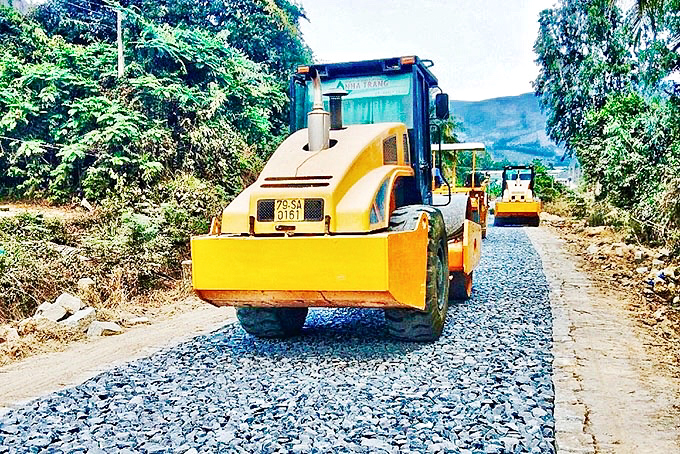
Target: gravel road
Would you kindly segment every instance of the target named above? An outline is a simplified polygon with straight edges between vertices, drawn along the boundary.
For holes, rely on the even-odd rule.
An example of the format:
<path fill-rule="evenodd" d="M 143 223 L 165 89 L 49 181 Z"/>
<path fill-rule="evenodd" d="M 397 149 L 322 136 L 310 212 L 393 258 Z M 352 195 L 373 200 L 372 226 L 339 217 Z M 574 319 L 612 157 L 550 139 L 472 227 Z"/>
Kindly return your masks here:
<path fill-rule="evenodd" d="M 411 344 L 387 340 L 381 311 L 363 310 L 320 310 L 311 312 L 302 337 L 284 341 L 257 340 L 245 334 L 236 324 L 222 329 L 100 375 L 76 387 L 31 402 L 0 416 L 0 452 L 241 452 L 248 453 L 293 452 L 448 452 L 477 453 L 554 452 L 553 389 L 551 379 L 551 317 L 547 286 L 539 258 L 521 228 L 490 228 L 484 247 L 481 267 L 476 271 L 473 298 L 451 307 L 444 336 L 435 344 Z"/>

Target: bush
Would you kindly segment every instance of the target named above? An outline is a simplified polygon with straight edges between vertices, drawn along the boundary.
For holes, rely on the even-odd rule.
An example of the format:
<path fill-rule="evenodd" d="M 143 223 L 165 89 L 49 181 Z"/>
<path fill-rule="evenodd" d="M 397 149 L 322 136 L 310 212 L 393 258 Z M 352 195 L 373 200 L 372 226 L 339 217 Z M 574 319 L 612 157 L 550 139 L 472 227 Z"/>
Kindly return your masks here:
<path fill-rule="evenodd" d="M 211 218 L 219 213 L 229 198 L 219 187 L 185 174 L 179 175 L 147 192 L 137 188 L 120 188 L 92 214 L 65 220 L 28 215 L 0 219 L 0 320 L 16 319 L 32 315 L 38 305 L 45 301 L 52 301 L 64 291 L 75 292 L 79 278 L 90 277 L 96 281 L 95 291 L 89 303 L 101 307 L 116 307 L 148 294 L 159 288 L 176 287 L 181 278 L 181 262 L 190 257 L 189 240 L 192 235 L 208 233 Z"/>
<path fill-rule="evenodd" d="M 60 220 L 31 215 L 23 215 L 12 218 L 0 218 L 0 322 L 32 315 L 38 305 L 45 301 L 52 301 L 65 289 L 74 288 L 77 281 L 87 273 L 88 264 L 82 260 L 77 250 L 67 245 L 74 241 L 67 232 L 67 226 Z"/>

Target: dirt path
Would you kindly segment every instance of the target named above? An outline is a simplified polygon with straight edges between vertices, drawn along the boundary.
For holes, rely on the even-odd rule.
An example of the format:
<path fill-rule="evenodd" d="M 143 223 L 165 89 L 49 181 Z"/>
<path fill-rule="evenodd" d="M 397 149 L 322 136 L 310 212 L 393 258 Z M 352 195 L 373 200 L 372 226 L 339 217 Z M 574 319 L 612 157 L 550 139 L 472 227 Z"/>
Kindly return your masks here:
<path fill-rule="evenodd" d="M 42 215 L 47 217 L 63 219 L 68 219 L 76 217 L 84 213 L 84 209 L 79 210 L 72 207 L 55 207 L 32 204 L 16 203 L 0 203 L 0 217 L 11 217 L 26 213 L 34 215 Z"/>
<path fill-rule="evenodd" d="M 559 452 L 631 453 L 663 453 L 680 452 L 680 383 L 666 372 L 660 359 L 649 354 L 643 346 L 651 342 L 651 333 L 635 321 L 627 309 L 629 295 L 610 289 L 596 287 L 581 269 L 581 259 L 565 251 L 564 242 L 547 229 L 526 229 L 529 237 L 542 258 L 544 271 L 550 284 L 554 323 L 553 333 L 556 435 L 556 441 Z"/>
<path fill-rule="evenodd" d="M 205 304 L 199 308 L 150 325 L 135 327 L 120 335 L 79 342 L 71 346 L 65 351 L 28 358 L 22 361 L 0 368 L 0 407 L 12 406 L 83 382 L 101 372 L 138 358 L 148 356 L 159 350 L 170 347 L 195 336 L 214 330 L 234 320 L 234 312 L 232 308 L 216 308 Z"/>

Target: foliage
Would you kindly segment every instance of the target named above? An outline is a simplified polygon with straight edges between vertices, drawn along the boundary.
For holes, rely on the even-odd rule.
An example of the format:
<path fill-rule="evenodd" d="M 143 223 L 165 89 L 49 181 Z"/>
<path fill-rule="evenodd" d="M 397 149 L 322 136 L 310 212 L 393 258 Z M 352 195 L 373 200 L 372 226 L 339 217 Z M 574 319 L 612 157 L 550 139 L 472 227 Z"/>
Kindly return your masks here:
<path fill-rule="evenodd" d="M 146 0 L 122 2 L 127 8 L 124 23 L 126 72 L 118 79 L 113 15 L 101 2 L 54 0 L 39 8 L 32 18 L 23 17 L 8 8 L 0 9 L 0 197 L 41 198 L 66 202 L 83 196 L 97 203 L 95 213 L 61 221 L 25 217 L 4 219 L 0 222 L 0 320 L 31 315 L 39 303 L 52 300 L 64 290 L 74 291 L 78 278 L 91 276 L 96 282 L 97 301 L 106 307 L 143 297 L 156 288 L 174 285 L 181 275 L 180 262 L 188 257 L 190 235 L 206 233 L 210 220 L 236 194 L 252 181 L 285 133 L 286 83 L 290 68 L 309 61 L 310 54 L 298 31 L 302 9 L 286 0 L 189 1 L 153 2 Z"/>
<path fill-rule="evenodd" d="M 181 261 L 189 256 L 189 239 L 191 235 L 206 233 L 212 216 L 217 215 L 226 202 L 227 194 L 219 188 L 187 174 L 181 174 L 147 191 L 134 187 L 119 187 L 93 214 L 61 220 L 32 215 L 23 215 L 0 219 L 0 321 L 31 316 L 42 301 L 52 301 L 63 291 L 76 292 L 76 282 L 83 277 L 90 277 L 96 281 L 96 300 L 101 306 L 112 307 L 135 299 L 160 286 L 173 284 L 181 278 Z"/>
<path fill-rule="evenodd" d="M 84 266 L 76 254 L 71 253 L 71 249 L 61 246 L 68 242 L 69 237 L 62 222 L 54 219 L 46 219 L 40 216 L 26 214 L 9 218 L 0 218 L 0 321 L 32 315 L 36 307 L 44 301 L 53 300 L 68 284 L 76 282 Z"/>
<path fill-rule="evenodd" d="M 463 130 L 463 123 L 455 118 L 453 114 L 450 114 L 446 120 L 435 119 L 431 123 L 437 127 L 432 129 L 431 138 L 432 143 L 437 144 L 441 141 L 443 143 L 459 143 L 458 133 Z M 430 114 L 432 118 L 435 112 L 434 108 L 432 106 Z"/>
<path fill-rule="evenodd" d="M 468 151 L 464 152 L 457 152 L 443 151 L 443 161 L 445 172 L 447 177 L 452 176 L 455 163 L 456 172 L 456 185 L 463 185 L 466 177 L 472 170 L 472 152 Z M 501 170 L 506 166 L 512 164 L 506 159 L 499 161 L 494 160 L 488 150 L 482 152 L 476 151 L 475 164 L 476 171 Z"/>
<path fill-rule="evenodd" d="M 552 202 L 558 198 L 567 194 L 568 192 L 567 188 L 562 184 L 556 181 L 548 172 L 548 168 L 538 159 L 534 159 L 532 163 L 534 170 L 534 191 L 541 200 L 545 202 Z"/>
<path fill-rule="evenodd" d="M 252 180 L 252 175 L 280 140 L 281 128 L 272 120 L 287 102 L 278 80 L 228 43 L 228 34 L 154 23 L 130 11 L 127 17 L 129 25 L 126 78 L 116 79 L 115 47 L 111 44 L 96 41 L 86 45 L 66 41 L 59 35 L 48 36 L 39 24 L 3 7 L 0 13 L 0 135 L 20 140 L 0 139 L 0 193 L 16 197 L 46 197 L 55 200 L 67 200 L 74 194 L 99 199 L 114 187 L 130 185 L 149 188 L 175 171 L 190 172 L 221 185 L 233 196 Z"/>
<path fill-rule="evenodd" d="M 680 151 L 680 95 L 677 77 L 680 70 L 680 0 L 638 1 L 625 17 L 613 1 L 588 0 L 583 2 L 561 0 L 557 6 L 541 14 L 541 30 L 535 46 L 541 71 L 534 86 L 549 116 L 548 131 L 552 138 L 563 142 L 580 159 L 586 180 L 598 197 L 588 217 L 591 224 L 608 223 L 623 219 L 628 227 L 642 240 L 667 243 L 680 250 Z"/>
<path fill-rule="evenodd" d="M 296 3 L 286 0 L 123 0 L 118 3 L 124 8 L 137 12 L 151 22 L 169 27 L 204 31 L 209 35 L 223 34 L 227 45 L 242 52 L 252 61 L 263 64 L 281 80 L 285 80 L 297 65 L 308 63 L 311 58 L 311 52 L 302 39 L 299 29 L 300 20 L 305 19 L 304 12 Z M 79 0 L 73 3 L 62 0 L 52 0 L 38 7 L 33 16 L 44 25 L 48 35 L 62 34 L 69 42 L 88 44 L 101 41 L 116 42 L 116 13 L 100 0 Z"/>
<path fill-rule="evenodd" d="M 608 0 L 561 0 L 556 8 L 543 10 L 539 18 L 540 30 L 534 47 L 540 71 L 534 85 L 536 93 L 540 98 L 541 106 L 547 113 L 547 130 L 549 137 L 558 143 L 563 143 L 568 151 L 573 151 L 571 139 L 582 127 L 587 113 L 604 105 L 608 95 L 629 86 L 631 79 L 631 66 L 630 55 L 625 45 L 626 31 L 620 10 Z"/>

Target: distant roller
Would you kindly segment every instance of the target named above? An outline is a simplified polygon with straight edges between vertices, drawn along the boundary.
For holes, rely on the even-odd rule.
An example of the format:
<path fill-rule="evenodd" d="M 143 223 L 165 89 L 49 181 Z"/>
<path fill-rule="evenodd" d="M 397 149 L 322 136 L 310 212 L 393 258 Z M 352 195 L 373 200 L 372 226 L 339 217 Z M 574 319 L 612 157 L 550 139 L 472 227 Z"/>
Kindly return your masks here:
<path fill-rule="evenodd" d="M 433 203 L 442 213 L 444 219 L 447 236 L 449 240 L 453 239 L 462 238 L 464 227 L 464 221 L 467 219 L 472 220 L 472 210 L 470 198 L 467 194 L 457 193 L 451 193 L 451 202 L 447 204 L 449 198 L 447 194 L 435 194 L 433 196 Z"/>

